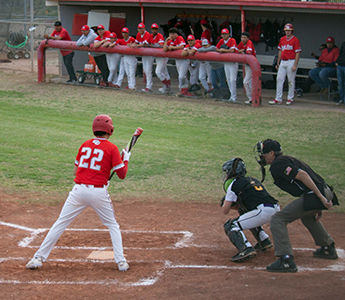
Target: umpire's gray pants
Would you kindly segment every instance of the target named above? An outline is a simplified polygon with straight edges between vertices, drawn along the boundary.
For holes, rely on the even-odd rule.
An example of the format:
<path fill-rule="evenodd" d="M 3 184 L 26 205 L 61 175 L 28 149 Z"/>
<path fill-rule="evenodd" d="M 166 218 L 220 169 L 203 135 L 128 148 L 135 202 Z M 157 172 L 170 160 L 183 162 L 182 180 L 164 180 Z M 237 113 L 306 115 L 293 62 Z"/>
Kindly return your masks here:
<path fill-rule="evenodd" d="M 320 221 L 316 222 L 315 215 L 317 211 L 305 211 L 303 208 L 303 196 L 302 196 L 285 207 L 279 212 L 275 213 L 271 218 L 270 227 L 272 233 L 275 251 L 275 256 L 279 257 L 285 255 L 293 255 L 293 252 L 288 233 L 287 225 L 298 219 L 301 219 L 302 223 L 309 231 L 313 238 L 316 245 L 319 246 L 327 246 L 334 242 L 332 238 L 325 229 L 323 225 Z M 327 190 L 325 189 L 326 198 L 329 200 L 333 200 L 333 194 L 328 187 Z"/>

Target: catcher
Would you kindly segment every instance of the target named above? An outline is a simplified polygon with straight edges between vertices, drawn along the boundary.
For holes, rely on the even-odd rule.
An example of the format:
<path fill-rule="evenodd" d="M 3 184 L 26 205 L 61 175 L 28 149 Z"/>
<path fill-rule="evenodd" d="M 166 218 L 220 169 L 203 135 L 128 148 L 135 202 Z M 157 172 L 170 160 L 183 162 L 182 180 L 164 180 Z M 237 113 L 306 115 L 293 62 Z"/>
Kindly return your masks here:
<path fill-rule="evenodd" d="M 224 214 L 229 213 L 230 209 L 238 209 L 240 216 L 234 219 L 229 219 L 224 225 L 224 229 L 231 242 L 239 251 L 236 255 L 232 257 L 231 261 L 236 262 L 241 262 L 247 259 L 255 257 L 258 251 L 262 251 L 270 248 L 273 246 L 267 234 L 261 226 L 270 222 L 272 215 L 281 210 L 277 202 L 266 190 L 259 180 L 251 177 L 245 177 L 247 172 L 244 161 L 240 158 L 234 158 L 224 163 L 222 168 L 224 173 L 224 188 L 226 195 L 221 201 L 222 210 Z M 258 243 L 253 247 L 244 234 L 244 229 L 250 229 Z"/>

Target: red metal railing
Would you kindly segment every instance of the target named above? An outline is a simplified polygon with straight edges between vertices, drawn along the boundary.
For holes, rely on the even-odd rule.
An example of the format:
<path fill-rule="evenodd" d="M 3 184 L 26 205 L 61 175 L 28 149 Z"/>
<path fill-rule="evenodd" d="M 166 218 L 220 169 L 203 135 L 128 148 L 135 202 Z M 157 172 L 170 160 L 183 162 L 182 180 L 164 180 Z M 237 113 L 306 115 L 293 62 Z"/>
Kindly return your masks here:
<path fill-rule="evenodd" d="M 92 52 L 113 53 L 140 56 L 167 57 L 177 59 L 191 59 L 191 57 L 182 57 L 181 54 L 182 50 L 171 51 L 165 52 L 161 49 L 153 48 L 132 48 L 125 46 L 117 46 L 113 48 L 105 48 L 101 47 L 97 49 L 93 48 L 93 43 L 89 47 L 85 46 L 77 47 L 76 42 L 68 41 L 46 40 L 41 42 L 41 43 L 37 50 L 38 68 L 38 83 L 45 81 L 46 73 L 46 63 L 45 50 L 48 48 L 54 48 L 66 50 L 72 50 Z M 250 65 L 252 72 L 252 106 L 259 106 L 261 103 L 261 67 L 257 59 L 253 56 L 233 53 L 229 54 L 223 54 L 215 52 L 208 52 L 204 53 L 196 53 L 192 58 L 193 60 L 227 62 L 237 62 Z"/>

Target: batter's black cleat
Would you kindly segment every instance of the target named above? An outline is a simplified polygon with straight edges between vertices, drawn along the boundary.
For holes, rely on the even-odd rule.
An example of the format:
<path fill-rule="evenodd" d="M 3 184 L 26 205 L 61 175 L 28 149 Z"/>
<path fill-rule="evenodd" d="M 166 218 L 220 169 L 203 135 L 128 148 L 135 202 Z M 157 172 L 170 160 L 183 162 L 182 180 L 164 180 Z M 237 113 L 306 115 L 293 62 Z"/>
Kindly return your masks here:
<path fill-rule="evenodd" d="M 252 247 L 247 247 L 243 252 L 239 252 L 239 253 L 232 257 L 231 261 L 234 262 L 242 262 L 247 259 L 252 258 L 254 258 L 256 255 L 257 254 L 254 248 Z"/>
<path fill-rule="evenodd" d="M 254 249 L 257 251 L 267 251 L 265 250 L 269 249 L 273 247 L 273 245 L 269 238 L 268 238 L 263 241 L 260 242 L 262 243 L 257 243 L 254 245 Z"/>
<path fill-rule="evenodd" d="M 294 273 L 298 271 L 298 269 L 293 259 L 293 256 L 291 255 L 285 255 L 283 256 L 282 256 L 276 261 L 267 267 L 267 271 L 271 272 L 284 273 L 291 272 L 289 273 Z"/>
<path fill-rule="evenodd" d="M 313 256 L 317 258 L 321 258 L 334 260 L 338 258 L 337 252 L 336 251 L 334 242 L 328 246 L 324 246 L 319 248 L 315 251 L 313 252 Z"/>

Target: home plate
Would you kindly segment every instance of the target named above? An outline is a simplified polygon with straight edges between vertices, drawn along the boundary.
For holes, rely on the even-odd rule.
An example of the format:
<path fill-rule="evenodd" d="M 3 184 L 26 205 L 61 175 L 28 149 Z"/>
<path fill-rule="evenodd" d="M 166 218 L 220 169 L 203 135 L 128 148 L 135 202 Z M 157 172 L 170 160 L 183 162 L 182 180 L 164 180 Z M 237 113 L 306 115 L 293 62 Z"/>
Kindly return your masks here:
<path fill-rule="evenodd" d="M 90 255 L 86 258 L 90 259 L 105 260 L 115 259 L 114 258 L 114 252 L 112 251 L 92 251 Z"/>

